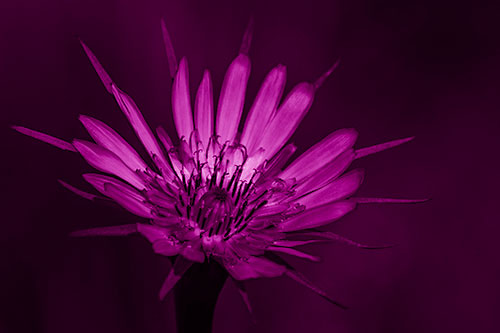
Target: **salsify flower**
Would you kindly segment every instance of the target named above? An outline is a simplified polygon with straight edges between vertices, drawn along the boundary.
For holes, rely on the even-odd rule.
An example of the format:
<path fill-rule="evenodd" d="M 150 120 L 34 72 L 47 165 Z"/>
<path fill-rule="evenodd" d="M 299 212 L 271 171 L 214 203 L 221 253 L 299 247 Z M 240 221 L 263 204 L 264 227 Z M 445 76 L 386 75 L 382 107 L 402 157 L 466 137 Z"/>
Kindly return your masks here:
<path fill-rule="evenodd" d="M 315 92 L 337 64 L 313 83 L 305 82 L 297 84 L 282 101 L 286 72 L 285 67 L 279 64 L 266 76 L 248 114 L 242 132 L 238 132 L 244 104 L 246 88 L 250 72 L 249 50 L 252 32 L 251 23 L 245 33 L 239 53 L 226 72 L 216 113 L 213 104 L 212 82 L 209 70 L 205 71 L 195 97 L 193 118 L 186 57 L 177 62 L 167 30 L 162 21 L 162 28 L 170 71 L 173 78 L 172 109 L 178 140 L 176 144 L 160 126 L 154 135 L 134 101 L 114 83 L 89 48 L 82 42 L 83 47 L 108 92 L 113 95 L 149 155 L 148 162 L 112 128 L 97 119 L 82 115 L 79 119 L 95 142 L 75 139 L 71 143 L 24 127 L 13 127 L 18 131 L 66 150 L 77 152 L 93 167 L 102 173 L 83 174 L 84 179 L 103 195 L 143 220 L 136 224 L 102 227 L 73 232 L 73 236 L 126 235 L 138 232 L 151 242 L 155 253 L 166 256 L 175 256 L 175 262 L 160 291 L 161 299 L 167 294 L 192 264 L 213 260 L 219 262 L 235 281 L 287 275 L 335 304 L 340 305 L 278 256 L 286 254 L 314 261 L 320 258 L 296 249 L 302 245 L 332 240 L 363 248 L 373 248 L 317 228 L 337 220 L 354 209 L 358 203 L 377 202 L 408 203 L 420 200 L 352 197 L 363 180 L 363 170 L 346 171 L 354 159 L 408 142 L 410 137 L 360 149 L 353 148 L 358 134 L 354 129 L 341 129 L 333 132 L 286 166 L 296 149 L 296 145 L 287 142 L 311 107 Z M 100 196 L 80 190 L 61 181 L 66 188 L 92 201 Z M 247 302 L 243 284 L 238 283 L 242 295 Z"/>

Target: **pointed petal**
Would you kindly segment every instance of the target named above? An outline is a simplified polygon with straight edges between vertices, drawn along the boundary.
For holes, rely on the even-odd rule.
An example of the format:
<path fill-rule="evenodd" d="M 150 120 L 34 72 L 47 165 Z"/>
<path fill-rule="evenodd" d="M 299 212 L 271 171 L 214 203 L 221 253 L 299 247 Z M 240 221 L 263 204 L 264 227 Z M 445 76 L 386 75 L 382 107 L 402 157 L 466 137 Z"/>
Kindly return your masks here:
<path fill-rule="evenodd" d="M 258 147 L 258 145 L 262 136 L 262 131 L 265 129 L 277 107 L 282 95 L 286 79 L 286 67 L 279 65 L 271 70 L 264 80 L 252 106 L 249 112 L 243 131 L 241 142 L 247 149 L 251 156 Z"/>
<path fill-rule="evenodd" d="M 201 241 L 199 241 L 195 244 L 191 244 L 192 242 L 188 244 L 181 248 L 180 252 L 182 256 L 183 256 L 189 260 L 194 262 L 203 263 L 205 259 L 205 255 L 201 248 Z"/>
<path fill-rule="evenodd" d="M 180 138 L 184 137 L 188 141 L 193 130 L 193 124 L 189 88 L 189 78 L 187 61 L 186 57 L 182 58 L 176 75 L 174 81 L 172 89 L 172 101 L 174 120 L 177 131 Z"/>
<path fill-rule="evenodd" d="M 329 302 L 343 309 L 347 309 L 347 307 L 335 301 L 326 294 L 323 290 L 316 286 L 311 282 L 303 275 L 297 271 L 292 269 L 288 269 L 285 274 L 297 282 L 303 285 L 311 290 L 328 301 Z"/>
<path fill-rule="evenodd" d="M 253 278 L 268 277 L 276 277 L 281 275 L 285 273 L 286 269 L 284 266 L 280 265 L 262 257 L 256 257 L 250 256 L 247 261 L 239 260 L 235 263 L 224 262 L 224 265 L 233 278 L 237 280 L 244 280 Z"/>
<path fill-rule="evenodd" d="M 54 137 L 40 132 L 23 127 L 19 126 L 12 126 L 13 129 L 21 133 L 32 137 L 36 139 L 52 145 L 61 149 L 76 152 L 76 150 L 72 144 L 63 140 Z"/>
<path fill-rule="evenodd" d="M 127 224 L 125 225 L 113 226 L 93 228 L 82 230 L 75 231 L 70 233 L 70 236 L 75 237 L 101 236 L 123 236 L 131 234 L 137 232 L 136 224 Z"/>
<path fill-rule="evenodd" d="M 251 317 L 253 322 L 255 323 L 254 313 L 253 312 L 251 304 L 249 299 L 247 290 L 244 282 L 233 279 L 231 280 L 233 280 L 242 299 Z"/>
<path fill-rule="evenodd" d="M 239 53 L 242 54 L 248 55 L 252 39 L 254 22 L 253 17 L 251 17 L 249 21 L 243 37 Z"/>
<path fill-rule="evenodd" d="M 213 99 L 212 84 L 210 74 L 208 70 L 205 70 L 203 78 L 201 82 L 197 93 L 195 105 L 195 121 L 197 130 L 204 149 L 208 149 L 209 138 L 213 135 L 214 109 L 213 111 Z"/>
<path fill-rule="evenodd" d="M 147 166 L 138 154 L 122 137 L 111 128 L 104 123 L 91 117 L 80 115 L 80 120 L 96 143 L 114 153 L 130 168 L 134 171 L 138 169 L 143 171 L 147 169 Z"/>
<path fill-rule="evenodd" d="M 152 218 L 154 217 L 151 212 L 151 206 L 144 203 L 145 199 L 140 192 L 139 192 L 132 187 L 114 178 L 108 176 L 97 174 L 84 174 L 83 176 L 85 180 L 95 187 L 98 191 L 114 200 L 123 207 L 136 215 L 147 218 Z"/>
<path fill-rule="evenodd" d="M 360 169 L 357 169 L 350 172 L 338 179 L 317 190 L 302 197 L 296 200 L 297 203 L 305 205 L 307 210 L 308 209 L 322 205 L 331 202 L 344 199 L 350 196 L 358 189 L 362 182 L 364 177 L 364 171 Z"/>
<path fill-rule="evenodd" d="M 180 250 L 180 244 L 176 243 L 171 239 L 170 234 L 166 228 L 160 227 L 154 225 L 139 223 L 137 225 L 137 231 L 145 237 L 152 243 L 154 252 L 165 256 L 170 256 L 177 255 Z"/>
<path fill-rule="evenodd" d="M 165 280 L 160 290 L 159 295 L 159 300 L 163 300 L 169 292 L 191 266 L 192 262 L 188 260 L 181 256 L 178 256 L 175 261 L 173 266 Z"/>
<path fill-rule="evenodd" d="M 316 91 L 338 66 L 340 62 L 340 60 L 337 60 L 331 67 L 314 82 L 314 87 Z"/>
<path fill-rule="evenodd" d="M 341 129 L 336 131 L 335 131 L 316 144 L 301 155 L 284 171 L 280 175 L 281 179 L 295 178 L 299 181 L 315 173 L 342 153 L 352 147 L 357 137 L 357 132 L 353 129 Z"/>
<path fill-rule="evenodd" d="M 113 153 L 106 149 L 88 141 L 80 140 L 74 140 L 73 144 L 78 151 L 90 165 L 99 170 L 108 173 L 113 174 L 125 180 L 138 189 L 144 189 L 144 185 L 139 176 L 124 164 L 122 160 Z"/>
<path fill-rule="evenodd" d="M 275 115 L 266 128 L 263 134 L 259 146 L 265 149 L 265 158 L 268 159 L 272 157 L 286 142 L 294 132 L 312 104 L 314 93 L 313 86 L 309 83 L 304 82 L 299 84 L 290 92 L 281 106 L 280 106 Z"/>
<path fill-rule="evenodd" d="M 136 134 L 143 144 L 149 154 L 155 162 L 157 161 L 161 163 L 158 167 L 160 168 L 164 168 L 165 159 L 160 147 L 150 128 L 133 100 L 126 94 L 113 84 L 112 87 L 112 92 L 117 102 L 132 126 Z"/>
<path fill-rule="evenodd" d="M 354 159 L 354 152 L 352 148 L 351 148 L 341 154 L 333 160 L 313 174 L 302 183 L 297 186 L 296 191 L 297 195 L 302 195 L 309 192 L 319 188 L 330 182 L 335 180 L 339 176 L 346 170 Z"/>
<path fill-rule="evenodd" d="M 321 240 L 315 239 L 311 240 L 278 240 L 273 242 L 273 244 L 277 246 L 288 247 L 293 247 L 305 245 L 319 242 L 326 241 L 322 239 L 319 239 Z"/>
<path fill-rule="evenodd" d="M 358 197 L 354 197 L 356 198 L 351 198 L 358 203 L 397 203 L 401 204 L 416 203 L 421 203 L 427 201 L 431 199 L 410 199 L 388 198 L 374 198 Z"/>
<path fill-rule="evenodd" d="M 319 262 L 320 258 L 316 256 L 311 255 L 291 248 L 274 246 L 269 246 L 266 250 L 277 252 L 285 253 L 294 256 L 310 260 L 314 262 Z"/>
<path fill-rule="evenodd" d="M 288 144 L 282 149 L 266 164 L 264 173 L 261 176 L 263 180 L 267 178 L 271 178 L 275 176 L 282 171 L 282 168 L 293 154 L 297 148 L 294 144 Z"/>
<path fill-rule="evenodd" d="M 216 134 L 220 136 L 220 143 L 223 144 L 228 141 L 232 142 L 236 135 L 242 112 L 245 96 L 246 88 L 250 71 L 250 62 L 249 57 L 243 54 L 239 54 L 229 67 L 225 76 L 218 105 L 216 123 Z"/>
<path fill-rule="evenodd" d="M 278 230 L 284 232 L 297 231 L 297 230 L 313 228 L 328 224 L 340 218 L 355 208 L 356 203 L 352 201 L 347 200 L 345 201 L 336 202 L 304 211 L 304 212 L 289 219 L 284 222 L 277 227 Z"/>
<path fill-rule="evenodd" d="M 164 21 L 162 18 L 161 23 L 161 27 L 164 44 L 166 50 L 167 60 L 171 77 L 174 78 L 176 74 L 177 70 L 177 62 L 172 42 Z"/>
<path fill-rule="evenodd" d="M 88 200 L 92 200 L 91 201 L 98 197 L 98 196 L 78 189 L 67 183 L 61 180 L 58 180 L 59 183 L 67 189 L 76 194 Z"/>
<path fill-rule="evenodd" d="M 97 58 L 93 53 L 81 39 L 80 42 L 84 50 L 88 57 L 102 82 L 109 93 L 112 93 L 111 88 L 113 84 L 113 82 L 100 63 Z"/>
<path fill-rule="evenodd" d="M 379 245 L 381 246 L 368 245 L 357 242 L 340 235 L 331 232 L 323 231 L 317 232 L 302 232 L 297 236 L 308 237 L 317 237 L 322 238 L 333 241 L 337 241 L 344 244 L 364 249 L 384 249 L 392 247 L 392 245 Z M 312 241 L 318 241 L 317 239 Z M 300 242 L 299 240 L 295 242 Z M 303 241 L 306 242 L 308 241 Z"/>
<path fill-rule="evenodd" d="M 410 141 L 414 139 L 416 137 L 409 137 L 407 138 L 395 140 L 380 144 L 356 150 L 356 159 L 359 158 L 386 150 L 400 145 Z"/>

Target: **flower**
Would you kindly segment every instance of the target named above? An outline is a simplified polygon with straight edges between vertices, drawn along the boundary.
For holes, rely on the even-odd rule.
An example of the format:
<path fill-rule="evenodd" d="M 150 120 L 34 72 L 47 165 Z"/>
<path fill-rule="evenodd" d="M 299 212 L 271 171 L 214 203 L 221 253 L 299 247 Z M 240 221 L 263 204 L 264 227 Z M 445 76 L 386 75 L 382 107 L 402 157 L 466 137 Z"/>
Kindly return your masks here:
<path fill-rule="evenodd" d="M 112 94 L 149 154 L 149 164 L 114 130 L 99 120 L 83 115 L 79 119 L 95 142 L 76 139 L 70 143 L 24 127 L 13 126 L 18 131 L 66 150 L 77 152 L 92 166 L 103 173 L 83 174 L 84 179 L 103 195 L 145 221 L 136 224 L 95 228 L 74 232 L 73 236 L 124 235 L 138 232 L 151 242 L 154 252 L 166 256 L 177 256 L 174 265 L 160 291 L 162 299 L 193 263 L 201 263 L 210 258 L 219 262 L 236 281 L 287 275 L 334 303 L 340 306 L 277 255 L 283 253 L 314 261 L 320 258 L 296 249 L 300 245 L 333 240 L 363 248 L 373 248 L 347 239 L 336 234 L 315 229 L 340 218 L 354 209 L 358 203 L 377 202 L 418 202 L 413 200 L 352 197 L 362 182 L 363 170 L 346 171 L 353 160 L 407 142 L 413 138 L 406 138 L 362 149 L 353 149 L 358 133 L 353 129 L 341 129 L 333 132 L 285 167 L 297 147 L 287 142 L 310 108 L 316 91 L 335 68 L 336 63 L 314 83 L 299 82 L 281 102 L 286 73 L 285 67 L 279 64 L 267 74 L 249 112 L 242 133 L 238 132 L 250 70 L 249 50 L 252 33 L 251 24 L 245 33 L 240 51 L 226 72 L 217 109 L 215 115 L 210 73 L 205 71 L 197 92 L 194 105 L 194 123 L 189 89 L 187 60 L 183 58 L 177 63 L 167 29 L 162 25 L 170 71 L 173 78 L 172 100 L 173 114 L 179 139 L 176 145 L 160 126 L 154 135 L 134 101 L 113 82 L 90 49 L 82 41 L 82 46 L 108 92 Z M 66 188 L 90 200 L 100 197 L 83 191 L 61 181 Z"/>

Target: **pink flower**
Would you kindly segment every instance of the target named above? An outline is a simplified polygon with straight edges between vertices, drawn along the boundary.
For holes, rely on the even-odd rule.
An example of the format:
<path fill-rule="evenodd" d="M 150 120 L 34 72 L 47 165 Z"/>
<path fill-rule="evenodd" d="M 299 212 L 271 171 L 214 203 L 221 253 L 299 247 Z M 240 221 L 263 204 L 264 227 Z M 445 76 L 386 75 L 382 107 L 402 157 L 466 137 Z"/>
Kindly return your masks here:
<path fill-rule="evenodd" d="M 112 94 L 149 154 L 147 162 L 115 131 L 103 122 L 88 116 L 80 116 L 80 120 L 95 142 L 76 139 L 71 143 L 22 127 L 13 127 L 18 131 L 61 148 L 79 153 L 89 164 L 102 173 L 83 174 L 84 179 L 103 195 L 143 220 L 136 224 L 96 228 L 74 232 L 73 236 L 112 235 L 126 235 L 138 232 L 150 241 L 155 252 L 165 256 L 176 256 L 174 266 L 160 291 L 160 298 L 164 297 L 191 265 L 211 258 L 219 262 L 235 280 L 279 276 L 285 274 L 338 305 L 276 254 L 283 253 L 318 262 L 317 257 L 296 249 L 302 245 L 323 241 L 337 241 L 363 248 L 371 248 L 329 232 L 315 229 L 337 220 L 354 209 L 358 203 L 375 202 L 415 202 L 419 200 L 363 198 L 352 197 L 362 182 L 363 170 L 346 171 L 353 160 L 407 142 L 413 138 L 406 138 L 362 149 L 353 149 L 358 133 L 353 129 L 341 129 L 333 132 L 283 168 L 297 148 L 287 142 L 311 107 L 315 92 L 334 68 L 336 64 L 314 83 L 304 82 L 298 84 L 282 99 L 286 70 L 281 64 L 271 70 L 264 80 L 248 114 L 242 133 L 238 132 L 250 70 L 249 48 L 251 39 L 251 27 L 246 31 L 240 52 L 227 69 L 218 106 L 214 110 L 211 76 L 206 70 L 196 94 L 193 113 L 189 89 L 187 60 L 183 58 L 177 63 L 167 31 L 162 24 L 171 74 L 174 78 L 172 98 L 173 115 L 179 139 L 176 145 L 160 126 L 154 135 L 134 101 L 113 82 L 89 48 L 82 42 L 83 47 L 108 92 Z M 88 193 L 61 182 L 68 189 L 93 201 L 98 195 Z"/>

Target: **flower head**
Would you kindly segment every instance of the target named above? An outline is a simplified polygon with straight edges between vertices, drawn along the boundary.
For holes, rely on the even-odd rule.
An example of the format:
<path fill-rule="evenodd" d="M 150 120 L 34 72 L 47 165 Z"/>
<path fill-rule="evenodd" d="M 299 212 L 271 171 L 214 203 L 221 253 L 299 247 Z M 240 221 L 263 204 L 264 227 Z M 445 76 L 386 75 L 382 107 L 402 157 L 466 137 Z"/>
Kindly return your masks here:
<path fill-rule="evenodd" d="M 67 150 L 78 152 L 89 164 L 102 173 L 83 174 L 84 179 L 108 200 L 112 200 L 143 220 L 137 224 L 96 228 L 74 232 L 74 236 L 105 235 L 126 235 L 138 232 L 150 241 L 155 252 L 165 256 L 177 256 L 174 266 L 161 289 L 160 296 L 164 297 L 191 264 L 217 260 L 235 280 L 287 275 L 333 302 L 322 290 L 312 284 L 277 255 L 283 253 L 314 261 L 320 259 L 295 248 L 314 242 L 334 240 L 359 247 L 370 248 L 332 233 L 315 229 L 340 218 L 351 211 L 361 202 L 415 202 L 411 200 L 352 198 L 363 179 L 363 170 L 346 171 L 354 159 L 407 142 L 411 137 L 363 149 L 353 149 L 358 134 L 352 129 L 342 129 L 333 132 L 285 167 L 297 148 L 287 142 L 310 108 L 316 91 L 324 80 L 335 68 L 336 64 L 314 83 L 301 82 L 282 100 L 286 73 L 284 66 L 278 65 L 266 76 L 248 114 L 241 133 L 239 129 L 250 70 L 249 50 L 251 37 L 251 27 L 246 31 L 240 51 L 226 72 L 218 105 L 215 113 L 210 73 L 206 70 L 196 94 L 193 114 L 189 89 L 187 60 L 183 58 L 177 63 L 167 30 L 162 25 L 170 71 L 173 77 L 172 100 L 173 115 L 178 137 L 175 144 L 161 127 L 153 133 L 134 101 L 113 82 L 90 49 L 82 42 L 83 47 L 108 92 L 112 94 L 149 154 L 149 161 L 144 160 L 122 137 L 106 124 L 89 116 L 80 116 L 80 120 L 94 141 L 76 140 L 71 143 L 22 127 L 15 127 L 18 131 Z M 62 182 L 68 189 L 90 200 L 99 197 Z"/>

